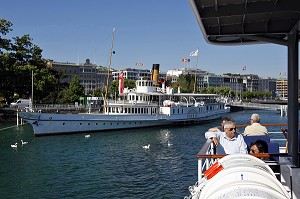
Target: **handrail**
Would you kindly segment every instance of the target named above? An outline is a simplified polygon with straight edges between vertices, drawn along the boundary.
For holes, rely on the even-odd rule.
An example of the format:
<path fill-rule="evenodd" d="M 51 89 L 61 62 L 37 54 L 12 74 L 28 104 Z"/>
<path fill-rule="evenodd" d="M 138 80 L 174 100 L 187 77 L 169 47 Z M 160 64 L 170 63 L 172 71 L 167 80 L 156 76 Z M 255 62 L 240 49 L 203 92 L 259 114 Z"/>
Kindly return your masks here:
<path fill-rule="evenodd" d="M 248 154 L 258 158 L 265 158 L 276 157 L 280 157 L 278 156 L 284 157 L 288 156 L 288 153 L 263 153 L 259 154 Z M 198 153 L 196 157 L 197 159 L 204 158 L 213 158 L 217 159 L 218 158 L 222 158 L 228 155 L 229 154 L 200 154 Z"/>
<path fill-rule="evenodd" d="M 288 126 L 288 124 L 274 124 L 271 123 L 267 124 L 260 124 L 263 126 Z M 252 124 L 242 124 L 240 125 L 236 125 L 237 128 L 246 127 L 246 126 L 250 126 Z M 297 125 L 300 126 L 300 123 Z"/>

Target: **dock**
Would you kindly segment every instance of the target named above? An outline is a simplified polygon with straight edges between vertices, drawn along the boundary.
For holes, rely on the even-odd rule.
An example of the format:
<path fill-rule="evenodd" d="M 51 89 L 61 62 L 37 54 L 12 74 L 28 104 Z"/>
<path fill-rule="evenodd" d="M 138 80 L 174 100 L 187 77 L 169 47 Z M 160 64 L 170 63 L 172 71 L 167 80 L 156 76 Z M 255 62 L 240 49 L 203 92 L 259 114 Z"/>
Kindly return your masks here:
<path fill-rule="evenodd" d="M 243 109 L 253 109 L 264 110 L 268 110 L 279 111 L 282 117 L 283 116 L 287 116 L 287 112 L 288 106 L 285 104 L 265 104 L 261 103 L 243 102 L 230 102 L 225 105 L 231 108 L 231 111 L 237 111 Z"/>

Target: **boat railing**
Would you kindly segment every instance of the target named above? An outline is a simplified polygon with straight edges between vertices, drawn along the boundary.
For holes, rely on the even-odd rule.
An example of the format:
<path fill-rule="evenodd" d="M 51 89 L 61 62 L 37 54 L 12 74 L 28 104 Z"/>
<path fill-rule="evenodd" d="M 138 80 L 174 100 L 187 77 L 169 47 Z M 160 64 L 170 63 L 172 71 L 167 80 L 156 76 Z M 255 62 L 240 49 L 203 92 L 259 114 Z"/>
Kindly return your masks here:
<path fill-rule="evenodd" d="M 118 106 L 122 105 L 126 106 L 129 105 L 127 106 L 135 105 L 135 106 L 139 105 L 148 106 L 152 106 L 156 107 L 158 106 L 158 102 L 152 101 L 137 101 L 121 100 L 108 100 L 107 103 L 107 105 L 112 106 Z"/>
<path fill-rule="evenodd" d="M 209 168 L 219 159 L 227 155 L 228 154 L 215 154 L 215 148 L 213 143 L 212 143 L 211 139 L 207 139 L 196 156 L 196 157 L 198 161 L 198 183 L 204 177 L 203 173 Z M 269 132 L 270 136 L 270 141 L 272 142 L 279 143 L 280 153 L 275 153 L 251 154 L 254 156 L 260 158 L 272 158 L 277 157 L 283 156 L 281 157 L 287 156 L 287 154 L 285 148 L 286 139 L 285 138 L 281 138 L 281 136 L 284 137 L 282 133 L 283 132 Z M 269 161 L 265 164 L 270 165 L 278 165 L 278 163 L 270 161 Z M 275 174 L 279 175 L 279 172 Z"/>
<path fill-rule="evenodd" d="M 203 146 L 201 148 L 196 157 L 197 157 L 198 161 L 198 181 L 199 183 L 203 176 L 203 172 L 209 168 L 215 161 L 215 159 L 214 158 L 210 156 L 205 156 L 208 155 L 214 155 L 214 147 L 213 143 L 211 139 L 207 139 Z"/>

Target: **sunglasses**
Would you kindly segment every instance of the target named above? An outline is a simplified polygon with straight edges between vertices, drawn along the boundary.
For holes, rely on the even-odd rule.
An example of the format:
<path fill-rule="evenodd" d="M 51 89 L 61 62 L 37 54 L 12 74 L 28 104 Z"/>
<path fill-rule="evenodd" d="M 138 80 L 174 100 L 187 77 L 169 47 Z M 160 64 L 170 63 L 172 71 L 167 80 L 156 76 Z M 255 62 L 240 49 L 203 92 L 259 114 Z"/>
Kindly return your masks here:
<path fill-rule="evenodd" d="M 235 130 L 236 132 L 236 128 L 228 128 L 229 131 L 231 131 Z"/>

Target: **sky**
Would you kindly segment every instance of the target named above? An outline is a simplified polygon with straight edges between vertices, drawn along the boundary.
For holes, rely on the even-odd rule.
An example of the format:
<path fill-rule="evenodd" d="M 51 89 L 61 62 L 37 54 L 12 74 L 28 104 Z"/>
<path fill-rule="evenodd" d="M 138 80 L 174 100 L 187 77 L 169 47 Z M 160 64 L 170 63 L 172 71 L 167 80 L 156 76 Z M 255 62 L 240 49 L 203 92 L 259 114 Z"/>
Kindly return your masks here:
<path fill-rule="evenodd" d="M 160 71 L 165 72 L 172 69 L 183 68 L 196 68 L 196 57 L 190 57 L 189 54 L 199 48 L 198 68 L 219 75 L 226 73 L 256 74 L 261 77 L 286 78 L 287 70 L 287 47 L 274 44 L 244 45 L 238 46 L 226 46 L 212 45 L 205 42 L 204 38 L 188 0 L 84 0 L 53 0 L 49 1 L 31 0 L 22 1 L 14 0 L 0 0 L 0 17 L 12 22 L 12 31 L 3 38 L 20 37 L 28 33 L 32 39 L 32 43 L 43 49 L 43 58 L 61 62 L 82 63 L 87 59 L 98 65 L 109 66 L 110 49 L 112 42 L 112 34 L 114 26 L 114 49 L 115 53 L 112 58 L 111 68 L 119 70 L 126 68 L 151 69 L 153 64 L 160 64 Z M 181 62 L 183 58 L 192 60 L 188 63 Z M 136 66 L 136 63 L 143 63 L 143 66 Z M 247 70 L 242 71 L 245 65 Z"/>

